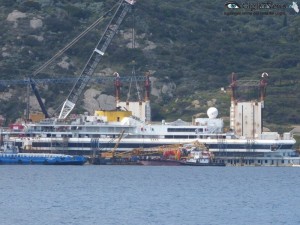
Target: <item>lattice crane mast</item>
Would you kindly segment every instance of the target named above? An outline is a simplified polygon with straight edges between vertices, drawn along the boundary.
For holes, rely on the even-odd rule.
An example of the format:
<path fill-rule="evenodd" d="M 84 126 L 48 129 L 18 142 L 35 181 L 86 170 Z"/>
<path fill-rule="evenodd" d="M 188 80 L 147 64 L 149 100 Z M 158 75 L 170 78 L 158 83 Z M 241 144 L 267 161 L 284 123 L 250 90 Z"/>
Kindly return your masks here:
<path fill-rule="evenodd" d="M 119 28 L 120 25 L 124 19 L 126 15 L 131 9 L 135 2 L 134 0 L 121 0 L 119 5 L 103 34 L 96 46 L 90 57 L 81 73 L 77 81 L 73 87 L 69 95 L 63 105 L 59 117 L 61 119 L 65 119 L 73 109 L 79 97 L 88 83 L 105 52 Z"/>

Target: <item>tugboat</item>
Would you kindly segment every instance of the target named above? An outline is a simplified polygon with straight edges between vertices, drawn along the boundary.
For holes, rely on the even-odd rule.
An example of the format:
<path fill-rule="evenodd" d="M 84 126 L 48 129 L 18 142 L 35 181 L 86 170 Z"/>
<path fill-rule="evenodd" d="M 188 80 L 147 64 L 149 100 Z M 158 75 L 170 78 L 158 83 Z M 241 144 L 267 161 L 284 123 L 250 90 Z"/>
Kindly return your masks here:
<path fill-rule="evenodd" d="M 214 154 L 211 152 L 209 150 L 206 146 L 200 147 L 201 146 L 197 146 L 193 149 L 191 150 L 186 160 L 184 161 L 180 161 L 181 165 L 192 166 L 225 166 L 225 163 L 219 162 L 214 161 Z"/>
<path fill-rule="evenodd" d="M 51 165 L 82 165 L 86 163 L 87 159 L 83 156 L 74 156 L 62 154 L 37 153 L 20 153 L 19 150 L 18 146 L 15 145 L 14 142 L 10 141 L 4 141 L 4 143 L 2 147 L 1 145 L 0 160 L 0 164 L 28 164 Z"/>

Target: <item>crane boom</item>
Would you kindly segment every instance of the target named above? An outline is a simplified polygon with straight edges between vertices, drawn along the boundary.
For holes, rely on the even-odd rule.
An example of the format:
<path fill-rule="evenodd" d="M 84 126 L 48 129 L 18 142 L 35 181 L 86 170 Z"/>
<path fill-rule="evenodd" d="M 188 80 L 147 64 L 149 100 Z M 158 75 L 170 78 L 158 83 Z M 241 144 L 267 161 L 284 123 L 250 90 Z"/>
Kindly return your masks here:
<path fill-rule="evenodd" d="M 36 86 L 35 82 L 33 81 L 31 77 L 29 78 L 29 82 L 33 91 L 40 106 L 42 111 L 45 116 L 45 118 L 50 118 L 50 117 L 43 102 L 37 89 Z"/>
<path fill-rule="evenodd" d="M 73 109 L 79 97 L 88 83 L 106 50 L 116 33 L 120 25 L 131 8 L 135 1 L 131 0 L 121 0 L 119 5 L 103 34 L 96 46 L 80 75 L 77 81 L 73 87 L 68 97 L 64 103 L 59 116 L 60 119 L 65 119 Z"/>
<path fill-rule="evenodd" d="M 119 145 L 121 140 L 123 137 L 125 130 L 121 130 L 123 131 L 121 132 L 119 137 L 112 151 L 112 155 L 113 159 L 115 155 L 115 152 L 117 149 Z"/>

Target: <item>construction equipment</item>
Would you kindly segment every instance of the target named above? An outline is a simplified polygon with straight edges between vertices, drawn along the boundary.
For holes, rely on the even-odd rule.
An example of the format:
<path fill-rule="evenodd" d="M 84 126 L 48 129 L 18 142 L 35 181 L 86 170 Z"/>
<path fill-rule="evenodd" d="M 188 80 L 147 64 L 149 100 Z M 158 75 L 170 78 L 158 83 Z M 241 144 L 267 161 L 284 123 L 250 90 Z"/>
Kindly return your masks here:
<path fill-rule="evenodd" d="M 120 142 L 123 137 L 125 130 L 121 130 L 123 131 L 121 132 L 119 137 L 113 149 L 112 150 L 112 158 L 116 157 L 115 156 L 115 152 L 118 147 Z"/>
<path fill-rule="evenodd" d="M 115 144 L 114 148 L 109 151 L 103 152 L 102 152 L 98 155 L 93 154 L 92 161 L 93 164 L 101 164 L 114 163 L 117 156 L 119 159 L 119 154 L 116 154 L 116 151 L 118 147 L 120 142 L 123 137 L 125 130 L 122 130 L 122 131 L 119 136 Z"/>
<path fill-rule="evenodd" d="M 42 111 L 45 116 L 45 118 L 49 118 L 49 115 L 44 104 L 36 87 L 36 84 L 35 83 L 31 78 L 30 76 L 29 81 L 29 82 L 34 93 L 36 97 Z"/>
<path fill-rule="evenodd" d="M 136 2 L 133 0 L 121 0 L 119 5 L 108 25 L 105 30 L 105 31 L 96 46 L 85 66 L 78 79 L 64 103 L 59 116 L 60 119 L 65 119 L 73 109 L 79 97 L 88 83 L 91 77 L 94 73 L 107 48 L 118 30 L 120 25 L 124 19 L 126 15 L 134 4 Z"/>

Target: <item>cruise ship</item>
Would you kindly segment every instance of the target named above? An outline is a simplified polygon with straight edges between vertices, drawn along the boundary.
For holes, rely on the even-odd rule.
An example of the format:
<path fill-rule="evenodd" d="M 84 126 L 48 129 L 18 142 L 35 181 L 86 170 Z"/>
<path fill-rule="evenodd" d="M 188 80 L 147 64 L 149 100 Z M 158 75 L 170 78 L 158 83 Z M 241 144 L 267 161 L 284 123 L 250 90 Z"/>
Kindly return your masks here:
<path fill-rule="evenodd" d="M 206 118 L 195 118 L 191 123 L 179 119 L 170 123 L 163 120 L 159 122 L 151 122 L 150 101 L 138 102 L 123 102 L 117 101 L 117 109 L 108 111 L 103 110 L 95 111 L 95 115 L 77 115 L 66 119 L 50 118 L 37 122 L 32 122 L 14 125 L 7 129 L 1 129 L 2 135 L 9 136 L 23 152 L 62 153 L 74 155 L 92 155 L 113 150 L 125 152 L 135 149 L 150 149 L 162 146 L 192 144 L 196 142 L 204 144 L 212 151 L 217 161 L 231 165 L 271 165 L 280 166 L 300 164 L 300 159 L 294 148 L 296 142 L 291 133 L 263 132 L 262 117 L 262 110 L 264 106 L 264 91 L 261 92 L 261 99 L 241 102 L 236 100 L 234 95 L 237 84 L 234 79 L 231 85 L 232 93 L 230 112 L 230 129 L 225 133 L 223 118 L 218 118 L 218 110 L 212 106 L 208 109 Z M 260 83 L 263 90 L 265 84 L 263 79 Z"/>
<path fill-rule="evenodd" d="M 250 138 L 246 136 L 241 136 L 232 131 L 223 133 L 224 125 L 222 118 L 216 118 L 217 109 L 212 107 L 208 111 L 208 118 L 197 118 L 192 123 L 185 122 L 179 119 L 173 122 L 147 123 L 134 116 L 128 111 L 98 111 L 96 115 L 92 116 L 86 115 L 80 115 L 72 120 L 66 121 L 55 119 L 50 119 L 44 120 L 38 123 L 28 123 L 16 126 L 2 132 L 10 137 L 23 152 L 62 152 L 66 154 L 79 155 L 90 155 L 96 152 L 101 152 L 110 151 L 118 144 L 117 151 L 130 151 L 137 148 L 151 149 L 159 146 L 172 145 L 176 144 L 180 145 L 198 142 L 205 144 L 221 162 L 226 162 L 233 165 L 237 164 L 284 165 L 290 164 L 293 165 L 300 164 L 299 158 L 294 149 L 295 140 L 290 133 L 285 133 L 281 135 L 275 132 L 263 132 Z M 256 102 L 248 103 L 253 106 L 259 104 Z"/>

